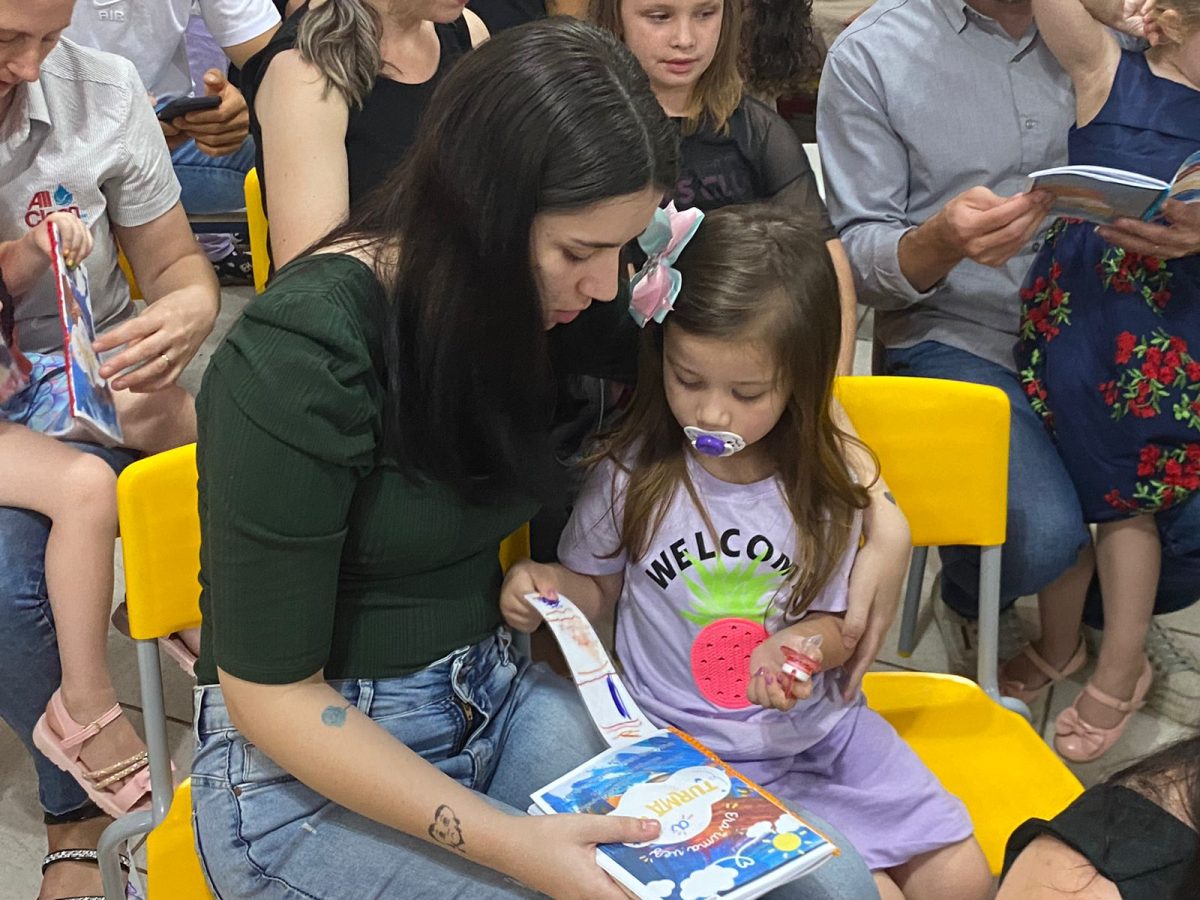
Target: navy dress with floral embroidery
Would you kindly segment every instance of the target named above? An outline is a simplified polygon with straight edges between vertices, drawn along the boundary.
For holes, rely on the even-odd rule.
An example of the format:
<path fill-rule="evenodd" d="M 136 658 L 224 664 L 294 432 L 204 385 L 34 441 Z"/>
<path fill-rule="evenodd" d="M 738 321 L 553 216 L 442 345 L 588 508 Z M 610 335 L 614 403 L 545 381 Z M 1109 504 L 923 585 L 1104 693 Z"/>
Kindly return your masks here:
<path fill-rule="evenodd" d="M 1052 226 L 1022 290 L 1021 339 L 1015 351 L 1018 371 L 1030 402 L 1049 427 L 1075 486 L 1087 521 L 1100 522 L 1173 507 L 1200 489 L 1200 254 L 1168 261 L 1127 252 L 1104 241 L 1086 221 L 1059 219 Z M 1142 53 L 1123 52 L 1108 102 L 1093 121 L 1070 132 L 1070 163 L 1118 167 L 1169 181 L 1185 159 L 1200 148 L 1200 92 L 1152 74 Z"/>

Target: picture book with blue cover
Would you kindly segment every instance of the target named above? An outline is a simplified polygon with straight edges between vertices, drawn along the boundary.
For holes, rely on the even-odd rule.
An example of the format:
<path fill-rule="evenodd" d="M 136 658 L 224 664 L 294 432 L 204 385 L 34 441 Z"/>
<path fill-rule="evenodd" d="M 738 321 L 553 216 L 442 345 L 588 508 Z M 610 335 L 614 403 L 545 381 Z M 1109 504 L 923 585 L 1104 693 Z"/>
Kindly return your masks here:
<path fill-rule="evenodd" d="M 660 820 L 661 835 L 650 843 L 601 845 L 596 854 L 601 867 L 638 898 L 658 900 L 750 900 L 811 870 L 837 851 L 834 846 L 775 800 L 688 736 L 673 729 L 663 729 L 632 743 L 615 746 L 532 795 L 538 812 L 611 814 Z"/>

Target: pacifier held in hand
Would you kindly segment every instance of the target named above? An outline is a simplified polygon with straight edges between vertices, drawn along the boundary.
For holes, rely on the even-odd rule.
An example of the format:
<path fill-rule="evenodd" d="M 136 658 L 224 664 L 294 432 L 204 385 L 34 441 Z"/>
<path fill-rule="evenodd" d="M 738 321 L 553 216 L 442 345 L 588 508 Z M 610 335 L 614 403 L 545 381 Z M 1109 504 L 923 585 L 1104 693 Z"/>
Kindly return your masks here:
<path fill-rule="evenodd" d="M 696 451 L 705 455 L 713 457 L 724 457 L 732 455 L 744 449 L 746 444 L 743 438 L 736 433 L 721 431 L 707 431 L 694 426 L 686 426 L 684 430 L 686 436 Z"/>
<path fill-rule="evenodd" d="M 785 691 L 789 693 L 795 682 L 808 682 L 814 674 L 820 670 L 821 662 L 817 655 L 822 642 L 822 638 L 820 634 L 807 636 L 801 643 L 798 649 L 785 645 L 780 648 L 785 658 L 781 671 L 785 679 Z"/>

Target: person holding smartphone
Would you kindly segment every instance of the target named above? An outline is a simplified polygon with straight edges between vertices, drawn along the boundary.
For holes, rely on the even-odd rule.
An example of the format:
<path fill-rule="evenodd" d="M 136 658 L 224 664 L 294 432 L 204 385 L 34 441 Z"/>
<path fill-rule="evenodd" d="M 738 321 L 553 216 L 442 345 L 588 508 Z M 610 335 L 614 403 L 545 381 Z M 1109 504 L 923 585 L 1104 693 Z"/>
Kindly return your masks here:
<path fill-rule="evenodd" d="M 244 177 L 256 161 L 246 103 L 241 91 L 227 80 L 228 62 L 241 66 L 268 42 L 279 26 L 280 16 L 271 0 L 197 0 L 198 16 L 192 17 L 193 0 L 159 0 L 153 3 L 127 3 L 119 7 L 79 4 L 65 36 L 79 44 L 120 55 L 134 63 L 159 117 L 181 187 L 184 210 L 193 215 L 230 213 L 244 209 Z M 250 253 L 227 235 L 203 236 L 202 243 L 223 284 L 245 284 L 251 281 Z M 204 97 L 217 99 L 216 105 L 206 108 L 196 102 Z M 174 106 L 174 114 L 162 115 L 167 106 Z"/>

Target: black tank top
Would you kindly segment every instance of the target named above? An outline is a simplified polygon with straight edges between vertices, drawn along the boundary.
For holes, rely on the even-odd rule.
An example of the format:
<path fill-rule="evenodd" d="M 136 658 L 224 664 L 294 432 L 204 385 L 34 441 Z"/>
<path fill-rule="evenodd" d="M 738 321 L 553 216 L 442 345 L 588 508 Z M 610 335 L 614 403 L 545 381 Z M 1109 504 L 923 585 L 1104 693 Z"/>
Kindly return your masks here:
<path fill-rule="evenodd" d="M 441 51 L 438 67 L 431 79 L 419 84 L 405 84 L 379 75 L 362 108 L 350 109 L 345 141 L 349 175 L 350 203 L 352 208 L 373 188 L 381 183 L 414 142 L 422 114 L 436 86 L 457 60 L 471 48 L 471 39 L 465 17 L 448 24 L 434 23 Z M 272 60 L 280 53 L 295 48 L 299 26 L 309 8 L 307 3 L 284 22 L 268 44 L 248 62 L 242 71 L 242 90 L 249 107 L 251 132 L 255 139 L 257 163 L 265 209 L 267 173 L 264 164 L 262 135 L 255 108 L 255 98 Z"/>

